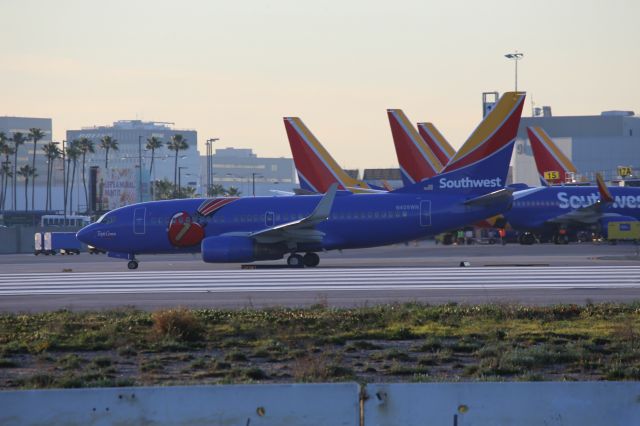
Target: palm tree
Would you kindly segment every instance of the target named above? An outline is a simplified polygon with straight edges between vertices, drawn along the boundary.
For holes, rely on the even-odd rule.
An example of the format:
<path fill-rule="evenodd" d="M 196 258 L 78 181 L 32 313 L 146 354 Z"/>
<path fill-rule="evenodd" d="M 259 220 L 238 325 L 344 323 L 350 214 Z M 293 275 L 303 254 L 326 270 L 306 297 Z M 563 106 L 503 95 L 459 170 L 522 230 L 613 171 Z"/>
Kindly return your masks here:
<path fill-rule="evenodd" d="M 238 197 L 241 195 L 241 191 L 236 187 L 232 186 L 226 190 L 226 195 L 231 197 L 236 196 L 234 197 Z"/>
<path fill-rule="evenodd" d="M 33 147 L 32 168 L 34 171 L 31 188 L 32 194 L 31 200 L 32 204 L 32 210 L 36 209 L 35 208 L 34 199 L 35 201 L 35 177 L 37 177 L 35 165 L 35 161 L 37 146 L 38 141 L 44 138 L 45 134 L 41 129 L 37 128 L 30 128 L 29 130 L 28 139 L 33 141 Z"/>
<path fill-rule="evenodd" d="M 189 146 L 186 139 L 180 134 L 176 134 L 171 137 L 171 141 L 167 145 L 167 149 L 175 151 L 174 179 L 174 191 L 177 191 L 177 185 L 178 163 L 178 155 L 179 151 L 188 149 Z"/>
<path fill-rule="evenodd" d="M 25 211 L 29 210 L 28 209 L 28 185 L 30 177 L 34 178 L 37 177 L 36 170 L 28 164 L 22 166 L 17 173 L 25 179 Z"/>
<path fill-rule="evenodd" d="M 2 173 L 4 180 L 3 187 L 1 204 L 0 205 L 2 210 L 4 211 L 7 192 L 7 188 L 9 179 L 13 176 L 11 167 L 10 162 L 3 162 L 0 169 L 0 173 Z"/>
<path fill-rule="evenodd" d="M 17 195 L 17 161 L 18 153 L 20 145 L 23 145 L 27 140 L 23 133 L 17 132 L 13 134 L 11 139 L 14 144 L 14 153 L 13 176 L 13 192 L 12 209 L 16 211 Z"/>
<path fill-rule="evenodd" d="M 160 148 L 164 145 L 161 139 L 156 137 L 152 137 L 147 139 L 147 143 L 145 148 L 148 150 L 151 150 L 151 159 L 149 176 L 152 176 L 153 167 L 154 163 L 154 158 L 155 150 Z"/>
<path fill-rule="evenodd" d="M 108 170 L 108 160 L 109 150 L 112 149 L 115 151 L 119 150 L 118 149 L 118 144 L 117 140 L 109 136 L 104 136 L 101 140 L 100 147 L 104 149 L 105 149 L 105 172 L 107 168 Z"/>
<path fill-rule="evenodd" d="M 87 211 L 89 206 L 88 199 L 88 194 L 86 182 L 86 175 L 85 171 L 86 159 L 86 153 L 95 153 L 95 146 L 92 140 L 85 137 L 81 137 L 79 141 L 78 147 L 82 155 L 82 180 L 84 189 L 85 197 L 85 204 Z"/>
<path fill-rule="evenodd" d="M 51 209 L 52 200 L 51 191 L 51 183 L 55 161 L 55 159 L 60 158 L 61 154 L 61 150 L 60 150 L 55 142 L 50 142 L 42 147 L 43 150 L 47 159 L 47 172 L 46 195 L 45 210 Z"/>
<path fill-rule="evenodd" d="M 69 188 L 69 196 L 67 197 L 69 201 L 69 212 L 73 211 L 73 193 L 75 177 L 76 168 L 79 157 L 81 153 L 79 146 L 80 144 L 78 140 L 73 140 L 68 144 L 66 148 L 67 170 L 67 177 L 66 181 Z M 66 210 L 66 198 L 65 200 L 65 212 Z M 67 192 L 67 188 L 65 188 L 65 195 Z M 73 168 L 70 166 L 73 161 Z"/>
<path fill-rule="evenodd" d="M 209 189 L 208 194 L 208 196 L 218 197 L 219 196 L 224 196 L 226 193 L 226 191 L 222 184 L 215 184 Z"/>
<path fill-rule="evenodd" d="M 4 184 L 5 180 L 5 168 L 3 163 L 0 168 L 0 209 L 4 210 L 4 206 L 5 186 Z M 6 150 L 10 148 L 7 143 L 7 138 L 5 132 L 0 132 L 0 155 L 4 155 Z M 8 161 L 8 154 L 7 157 L 7 163 Z"/>

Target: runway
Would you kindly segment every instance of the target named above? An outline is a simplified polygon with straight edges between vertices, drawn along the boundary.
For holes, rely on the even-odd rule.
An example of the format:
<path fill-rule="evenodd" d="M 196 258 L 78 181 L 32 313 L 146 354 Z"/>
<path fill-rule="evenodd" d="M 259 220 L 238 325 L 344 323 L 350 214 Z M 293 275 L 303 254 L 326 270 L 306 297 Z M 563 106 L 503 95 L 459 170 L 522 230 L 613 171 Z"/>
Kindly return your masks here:
<path fill-rule="evenodd" d="M 196 307 L 302 306 L 318 303 L 341 306 L 356 306 L 368 304 L 415 301 L 431 303 L 456 302 L 513 302 L 550 304 L 563 302 L 582 303 L 589 301 L 627 301 L 640 299 L 640 266 L 538 267 L 475 267 L 354 268 L 247 270 L 154 271 L 7 274 L 0 277 L 0 311 L 35 311 L 65 308 L 76 309 L 110 308 L 122 306 L 133 306 L 144 309 L 178 305 Z"/>

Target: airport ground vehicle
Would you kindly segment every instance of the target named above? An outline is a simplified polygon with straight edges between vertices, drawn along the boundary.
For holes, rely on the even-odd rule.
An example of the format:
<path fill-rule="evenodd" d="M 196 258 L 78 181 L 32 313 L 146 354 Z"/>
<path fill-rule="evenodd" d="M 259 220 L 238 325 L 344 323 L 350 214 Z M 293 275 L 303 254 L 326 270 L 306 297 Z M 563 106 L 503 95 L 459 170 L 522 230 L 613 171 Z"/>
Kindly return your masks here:
<path fill-rule="evenodd" d="M 41 232 L 36 232 L 34 235 L 34 255 L 38 255 L 44 252 L 44 248 L 43 233 Z"/>
<path fill-rule="evenodd" d="M 49 254 L 54 255 L 58 253 L 63 254 L 80 254 L 82 244 L 76 237 L 76 233 L 70 232 L 45 232 L 43 240 L 44 241 L 42 253 L 49 255 Z"/>

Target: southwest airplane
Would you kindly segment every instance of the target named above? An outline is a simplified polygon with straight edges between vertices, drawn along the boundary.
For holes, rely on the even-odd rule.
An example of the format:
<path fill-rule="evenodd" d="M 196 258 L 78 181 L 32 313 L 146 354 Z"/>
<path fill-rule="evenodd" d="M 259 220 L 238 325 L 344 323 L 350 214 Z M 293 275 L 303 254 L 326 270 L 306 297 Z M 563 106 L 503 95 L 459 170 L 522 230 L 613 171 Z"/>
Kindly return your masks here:
<path fill-rule="evenodd" d="M 284 123 L 300 184 L 301 189 L 309 194 L 314 193 L 326 193 L 333 183 L 337 183 L 339 190 L 347 190 L 357 193 L 365 193 L 378 192 L 382 189 L 370 185 L 363 181 L 354 178 L 347 174 L 338 164 L 320 142 L 298 117 L 284 117 Z"/>
<path fill-rule="evenodd" d="M 459 151 L 441 175 L 388 193 L 364 194 L 337 193 L 337 185 L 333 184 L 325 195 L 198 199 L 185 199 L 140 203 L 116 209 L 105 214 L 95 223 L 80 230 L 76 237 L 81 241 L 108 252 L 111 257 L 128 259 L 128 269 L 138 268 L 137 254 L 200 252 L 205 262 L 247 262 L 279 259 L 288 254 L 287 263 L 291 266 L 317 266 L 320 260 L 317 253 L 328 250 L 371 247 L 409 241 L 453 229 L 505 211 L 512 203 L 511 191 L 504 187 L 525 95 L 521 93 L 505 93 L 492 113 L 505 118 L 505 123 L 497 129 L 485 126 L 481 132 L 476 131 L 473 144 Z"/>
<path fill-rule="evenodd" d="M 567 231 L 575 231 L 583 229 L 597 229 L 605 236 L 609 223 L 635 221 L 640 219 L 640 187 L 615 187 L 607 188 L 601 176 L 597 175 L 596 186 L 578 186 L 570 185 L 534 187 L 514 192 L 514 204 L 511 210 L 503 216 L 514 229 L 524 232 L 521 237 L 521 244 L 532 244 L 535 240 L 534 234 L 544 237 L 550 236 L 555 243 L 568 243 Z M 527 128 L 540 178 L 543 184 L 565 182 L 569 172 L 575 173 L 576 169 L 569 159 L 564 155 L 540 127 Z"/>

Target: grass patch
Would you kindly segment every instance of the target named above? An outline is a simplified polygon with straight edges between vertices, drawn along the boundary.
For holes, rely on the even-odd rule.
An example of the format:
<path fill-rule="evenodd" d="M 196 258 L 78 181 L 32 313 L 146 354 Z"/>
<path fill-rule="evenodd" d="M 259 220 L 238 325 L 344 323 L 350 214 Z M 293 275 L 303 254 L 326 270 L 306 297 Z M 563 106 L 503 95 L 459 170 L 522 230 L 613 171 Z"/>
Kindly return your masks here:
<path fill-rule="evenodd" d="M 152 313 L 128 309 L 94 312 L 61 311 L 35 314 L 0 314 L 0 388 L 83 387 L 91 385 L 117 385 L 119 379 L 146 384 L 229 383 L 257 381 L 280 382 L 301 382 L 347 380 L 378 380 L 391 376 L 409 381 L 496 380 L 640 380 L 640 302 L 626 304 L 566 305 L 540 307 L 513 305 L 465 305 L 451 304 L 432 306 L 410 303 L 346 309 L 329 308 L 321 305 L 309 309 L 283 308 L 227 310 L 219 309 L 166 309 Z"/>

